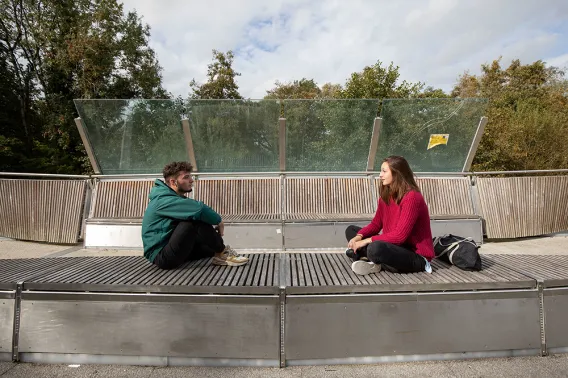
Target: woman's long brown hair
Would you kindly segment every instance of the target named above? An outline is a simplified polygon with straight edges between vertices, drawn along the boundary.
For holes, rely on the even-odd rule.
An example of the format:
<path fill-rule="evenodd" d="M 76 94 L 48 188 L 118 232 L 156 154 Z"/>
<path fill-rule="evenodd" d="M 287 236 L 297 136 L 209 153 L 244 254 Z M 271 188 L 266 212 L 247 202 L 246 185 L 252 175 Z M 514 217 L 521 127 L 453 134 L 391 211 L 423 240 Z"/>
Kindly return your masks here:
<path fill-rule="evenodd" d="M 380 196 L 384 202 L 388 205 L 391 198 L 398 204 L 400 204 L 400 202 L 406 193 L 413 190 L 420 192 L 420 190 L 415 180 L 414 175 L 406 159 L 401 156 L 390 156 L 383 160 L 389 165 L 392 175 L 392 182 L 389 186 L 384 186 L 381 181 L 379 186 Z"/>

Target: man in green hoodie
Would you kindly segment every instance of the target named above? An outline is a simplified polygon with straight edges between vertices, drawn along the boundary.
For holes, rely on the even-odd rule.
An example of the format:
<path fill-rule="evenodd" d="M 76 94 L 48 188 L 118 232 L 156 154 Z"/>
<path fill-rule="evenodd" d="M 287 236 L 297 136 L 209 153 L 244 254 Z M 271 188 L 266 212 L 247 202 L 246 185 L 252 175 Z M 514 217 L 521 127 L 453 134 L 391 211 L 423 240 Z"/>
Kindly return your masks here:
<path fill-rule="evenodd" d="M 185 194 L 192 191 L 193 179 L 191 174 L 192 168 L 191 164 L 187 162 L 173 162 L 165 166 L 163 171 L 164 181 L 157 179 L 149 195 L 150 201 L 143 218 L 142 225 L 142 237 L 144 248 L 144 255 L 150 262 L 163 269 L 173 269 L 183 264 L 187 261 L 213 257 L 212 264 L 217 265 L 239 266 L 248 263 L 248 258 L 239 255 L 229 246 L 224 244 L 222 237 L 224 233 L 224 224 L 220 215 L 202 202 L 186 197 Z"/>

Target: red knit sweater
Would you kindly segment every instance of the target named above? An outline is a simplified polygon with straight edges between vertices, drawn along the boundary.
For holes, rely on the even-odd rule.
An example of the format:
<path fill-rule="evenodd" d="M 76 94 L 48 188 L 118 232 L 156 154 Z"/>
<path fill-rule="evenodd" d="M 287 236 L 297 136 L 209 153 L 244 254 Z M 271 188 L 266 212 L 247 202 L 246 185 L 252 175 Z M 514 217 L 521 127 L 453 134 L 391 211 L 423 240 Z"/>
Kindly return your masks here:
<path fill-rule="evenodd" d="M 416 191 L 411 191 L 406 194 L 398 205 L 391 199 L 388 205 L 381 199 L 379 199 L 377 211 L 371 223 L 358 232 L 363 238 L 367 238 L 371 236 L 373 241 L 382 241 L 398 245 L 404 245 L 430 261 L 435 257 L 431 232 L 429 212 L 425 201 L 421 193 Z M 381 230 L 383 231 L 381 235 L 377 235 Z"/>

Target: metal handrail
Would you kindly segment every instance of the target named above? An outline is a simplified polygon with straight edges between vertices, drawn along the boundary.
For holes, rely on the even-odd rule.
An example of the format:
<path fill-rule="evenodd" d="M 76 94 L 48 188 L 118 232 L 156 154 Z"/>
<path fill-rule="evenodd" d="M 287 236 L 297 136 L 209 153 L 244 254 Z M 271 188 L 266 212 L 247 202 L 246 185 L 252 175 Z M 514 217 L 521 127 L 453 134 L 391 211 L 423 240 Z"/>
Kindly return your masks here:
<path fill-rule="evenodd" d="M 92 177 L 88 175 L 81 175 L 59 174 L 54 174 L 34 173 L 30 173 L 8 172 L 0 172 L 0 176 L 17 177 L 39 177 L 62 178 L 84 179 L 88 179 Z"/>
<path fill-rule="evenodd" d="M 209 177 L 259 177 L 264 176 L 277 177 L 281 175 L 292 176 L 372 176 L 379 175 L 381 171 L 320 171 L 316 172 L 312 171 L 268 171 L 266 172 L 195 172 L 194 176 Z M 148 174 L 114 174 L 106 175 L 102 174 L 84 175 L 58 174 L 34 173 L 12 172 L 0 172 L 0 176 L 15 177 L 37 177 L 60 178 L 87 179 L 95 178 L 102 179 L 131 179 L 158 178 L 162 177 L 162 173 Z M 455 172 L 415 172 L 416 176 L 459 176 L 457 177 L 470 176 L 504 175 L 519 174 L 561 173 L 568 173 L 568 169 L 552 169 L 550 170 L 529 170 L 507 171 L 495 171 Z"/>

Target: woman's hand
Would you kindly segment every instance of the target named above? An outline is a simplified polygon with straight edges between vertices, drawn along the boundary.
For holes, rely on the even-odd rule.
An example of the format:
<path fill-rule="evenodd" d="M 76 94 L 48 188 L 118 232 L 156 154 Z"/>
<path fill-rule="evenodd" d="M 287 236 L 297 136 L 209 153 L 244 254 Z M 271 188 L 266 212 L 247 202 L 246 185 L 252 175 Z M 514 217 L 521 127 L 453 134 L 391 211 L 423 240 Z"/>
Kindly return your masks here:
<path fill-rule="evenodd" d="M 348 248 L 355 250 L 355 244 L 363 239 L 361 235 L 356 235 L 355 237 L 351 239 L 348 243 Z"/>
<path fill-rule="evenodd" d="M 357 249 L 358 249 L 366 246 L 372 242 L 372 239 L 370 238 L 366 238 L 368 239 L 361 240 L 354 243 L 354 247 L 352 248 L 356 253 Z"/>

